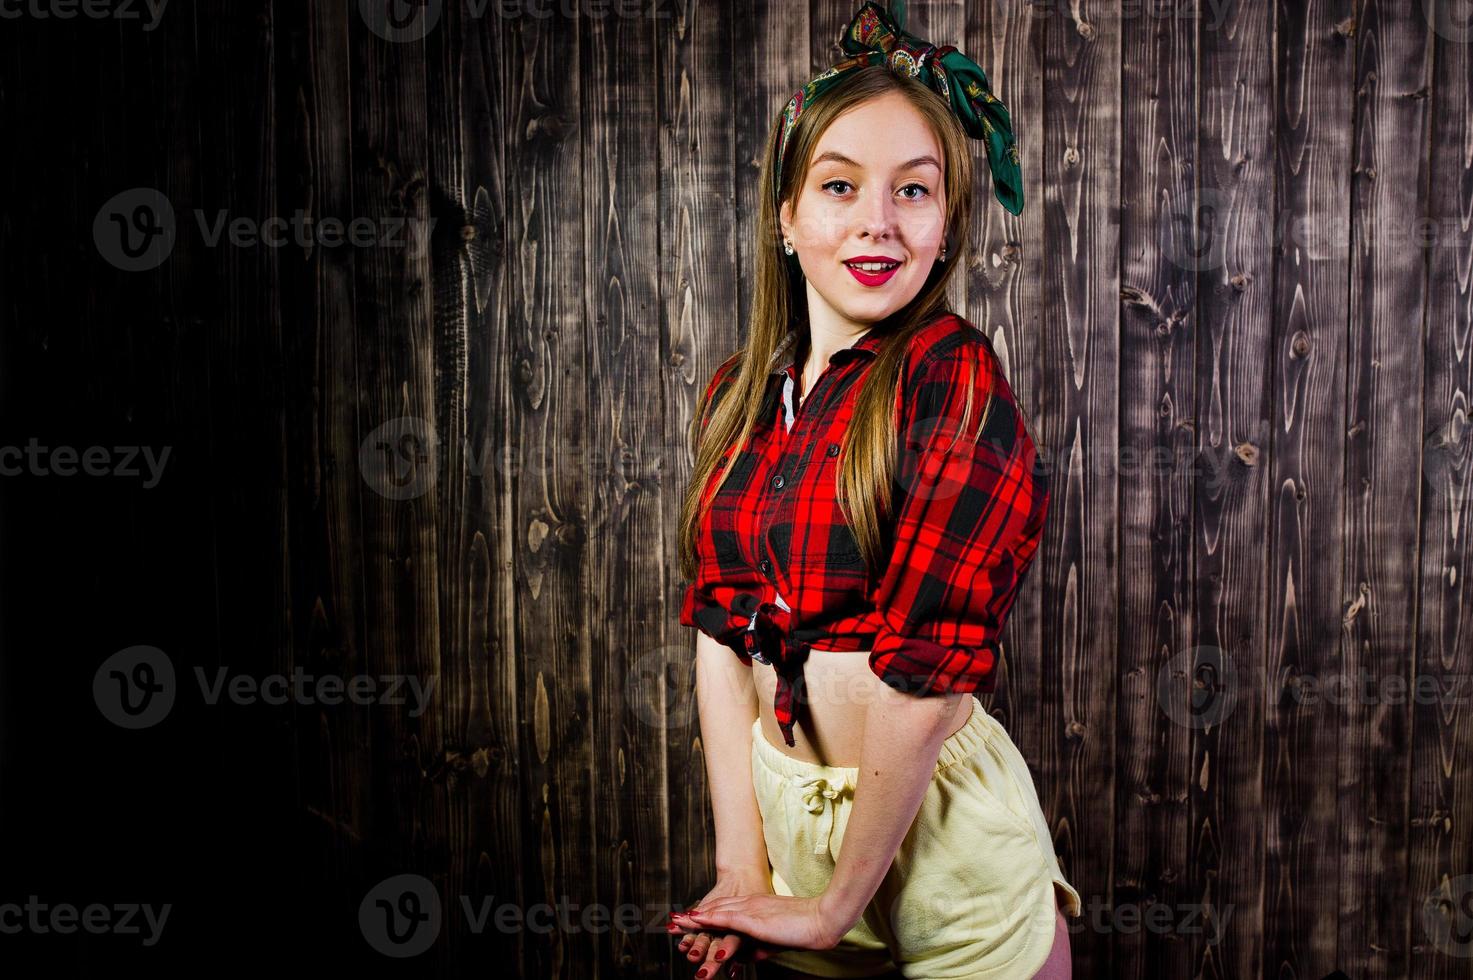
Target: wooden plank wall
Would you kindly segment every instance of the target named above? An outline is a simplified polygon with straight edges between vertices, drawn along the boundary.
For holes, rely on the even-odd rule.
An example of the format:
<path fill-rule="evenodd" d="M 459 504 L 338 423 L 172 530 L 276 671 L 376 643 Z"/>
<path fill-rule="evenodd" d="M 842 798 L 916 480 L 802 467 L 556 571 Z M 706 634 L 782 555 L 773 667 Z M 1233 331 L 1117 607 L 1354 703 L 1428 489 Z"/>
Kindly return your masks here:
<path fill-rule="evenodd" d="M 0 119 L 7 137 L 0 387 L 5 441 L 170 443 L 178 465 L 159 492 L 3 480 L 7 654 L 24 611 L 74 619 L 69 658 L 5 658 L 3 707 L 58 759 L 107 743 L 160 769 L 121 763 L 50 796 L 51 810 L 4 807 L 6 839 L 103 840 L 87 860 L 18 854 L 9 887 L 87 891 L 148 880 L 179 903 L 174 936 L 149 963 L 217 954 L 262 900 L 286 910 L 289 927 L 236 953 L 341 969 L 383 969 L 359 922 L 366 896 L 392 875 L 420 875 L 441 908 L 437 935 L 404 970 L 439 976 L 689 976 L 660 925 L 666 911 L 700 898 L 712 878 L 712 828 L 673 532 L 690 463 L 685 428 L 710 372 L 744 339 L 760 155 L 771 119 L 794 88 L 833 61 L 851 3 L 666 0 L 600 4 L 336 0 L 173 0 L 157 22 L 22 14 L 0 21 Z M 1087 903 L 1071 939 L 1078 977 L 1473 977 L 1473 624 L 1465 620 L 1473 467 L 1467 436 L 1473 379 L 1473 1 L 912 0 L 908 28 L 976 56 L 1017 121 L 1028 205 L 1017 218 L 997 207 L 980 166 L 973 255 L 955 298 L 1001 352 L 1055 474 L 1047 539 L 1009 627 L 1004 684 L 989 700 L 1032 766 L 1064 869 Z M 171 729 L 121 741 L 85 698 L 93 669 L 109 652 L 137 642 L 168 648 L 178 670 L 435 677 L 429 711 L 380 705 L 182 706 Z M 128 273 L 104 261 L 91 230 L 104 201 L 131 187 L 156 188 L 174 205 L 178 240 L 158 269 Z M 366 218 L 395 240 L 368 246 L 208 244 L 195 215 Z M 1 785 L 13 799 L 52 770 L 6 731 Z M 477 928 L 479 913 L 544 904 L 573 910 L 564 927 Z M 49 954 L 62 966 L 130 953 L 93 939 Z M 121 797 L 141 803 L 99 832 L 84 816 Z M 106 841 L 127 837 L 166 857 L 144 868 Z M 198 864 L 230 846 L 230 885 Z M 75 691 L 42 715 L 32 690 Z M 171 833 L 156 816 L 195 814 Z"/>

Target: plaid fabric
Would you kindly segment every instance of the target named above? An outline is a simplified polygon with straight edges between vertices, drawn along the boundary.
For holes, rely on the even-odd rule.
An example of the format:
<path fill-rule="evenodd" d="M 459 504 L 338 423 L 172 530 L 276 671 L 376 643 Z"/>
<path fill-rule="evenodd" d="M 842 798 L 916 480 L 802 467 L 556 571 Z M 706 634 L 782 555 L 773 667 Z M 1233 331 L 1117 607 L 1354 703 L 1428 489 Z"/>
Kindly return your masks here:
<path fill-rule="evenodd" d="M 891 687 L 920 696 L 994 689 L 1000 635 L 1038 546 L 1047 513 L 1049 480 L 990 340 L 967 321 L 947 313 L 920 330 L 906 354 L 896 404 L 898 443 L 892 515 L 884 530 L 885 570 L 870 575 L 834 497 L 839 451 L 860 385 L 885 338 L 871 333 L 835 355 L 796 409 L 790 433 L 783 425 L 782 383 L 799 378 L 798 337 L 791 330 L 769 367 L 766 402 L 750 443 L 723 456 L 732 473 L 713 499 L 714 477 L 703 498 L 709 505 L 699 526 L 697 578 L 686 589 L 679 620 L 732 648 L 741 658 L 772 664 L 778 674 L 775 714 L 788 746 L 804 699 L 803 664 L 810 651 L 869 650 L 872 670 Z M 707 388 L 701 433 L 734 377 L 738 355 L 720 365 Z M 960 431 L 971 363 L 973 405 L 966 432 Z M 978 429 L 989 393 L 993 398 L 984 430 Z"/>

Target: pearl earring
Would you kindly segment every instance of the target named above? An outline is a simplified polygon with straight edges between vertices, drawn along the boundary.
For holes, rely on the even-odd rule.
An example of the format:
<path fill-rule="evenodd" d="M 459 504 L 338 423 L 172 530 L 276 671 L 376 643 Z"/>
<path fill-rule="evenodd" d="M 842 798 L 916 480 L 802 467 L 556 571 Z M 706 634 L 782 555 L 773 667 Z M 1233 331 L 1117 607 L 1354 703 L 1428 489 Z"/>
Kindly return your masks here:
<path fill-rule="evenodd" d="M 794 249 L 792 245 L 790 240 L 784 239 L 784 249 L 787 255 L 794 255 Z"/>

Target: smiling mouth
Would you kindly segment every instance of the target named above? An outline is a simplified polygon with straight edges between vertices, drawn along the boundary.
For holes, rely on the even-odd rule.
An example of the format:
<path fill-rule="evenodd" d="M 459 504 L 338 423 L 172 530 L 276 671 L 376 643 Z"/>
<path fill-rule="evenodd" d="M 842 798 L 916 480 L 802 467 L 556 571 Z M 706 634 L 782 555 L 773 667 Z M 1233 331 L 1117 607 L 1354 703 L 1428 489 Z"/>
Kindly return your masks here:
<path fill-rule="evenodd" d="M 880 287 L 887 283 L 893 276 L 901 263 L 895 260 L 894 262 L 865 262 L 857 263 L 847 262 L 843 263 L 860 285 L 867 287 Z"/>

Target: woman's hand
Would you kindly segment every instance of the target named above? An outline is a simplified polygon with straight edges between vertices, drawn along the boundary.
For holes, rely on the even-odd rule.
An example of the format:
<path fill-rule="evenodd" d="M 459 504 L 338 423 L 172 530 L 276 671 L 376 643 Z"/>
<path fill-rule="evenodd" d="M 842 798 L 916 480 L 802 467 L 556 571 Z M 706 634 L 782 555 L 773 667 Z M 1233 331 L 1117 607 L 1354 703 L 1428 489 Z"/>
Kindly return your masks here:
<path fill-rule="evenodd" d="M 684 930 L 697 932 L 701 930 L 735 932 L 770 947 L 813 950 L 827 950 L 837 946 L 848 927 L 837 921 L 823 897 L 804 898 L 774 895 L 769 888 L 766 893 L 751 892 L 734 896 L 709 898 L 699 903 L 695 914 L 677 915 L 674 923 Z M 711 977 L 708 972 L 701 980 Z"/>
<path fill-rule="evenodd" d="M 724 929 L 696 927 L 679 912 L 672 917 L 672 930 L 687 932 L 677 948 L 694 964 L 699 964 L 697 980 L 709 980 L 738 960 L 738 951 L 745 953 L 741 960 L 761 960 L 772 954 L 775 948 Z M 772 895 L 770 872 L 753 869 L 719 874 L 713 887 L 695 907 L 703 911 L 708 905 L 739 896 L 758 894 Z"/>

